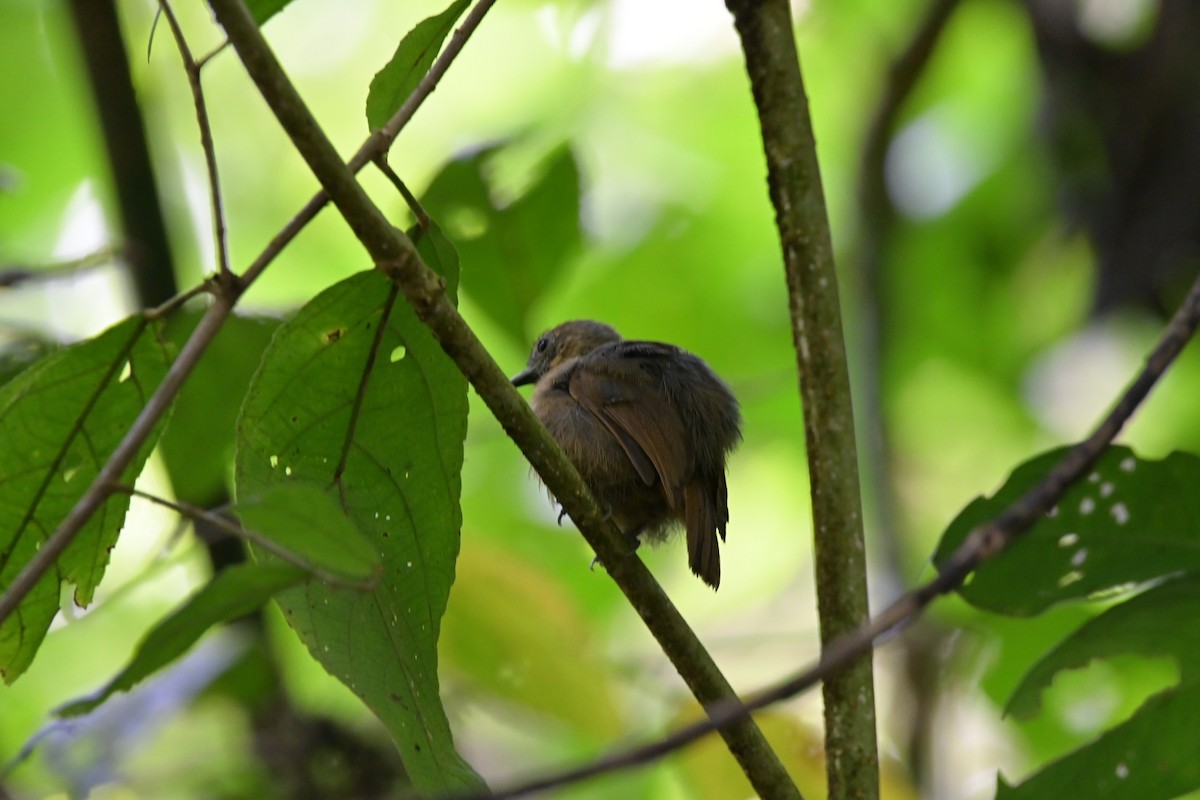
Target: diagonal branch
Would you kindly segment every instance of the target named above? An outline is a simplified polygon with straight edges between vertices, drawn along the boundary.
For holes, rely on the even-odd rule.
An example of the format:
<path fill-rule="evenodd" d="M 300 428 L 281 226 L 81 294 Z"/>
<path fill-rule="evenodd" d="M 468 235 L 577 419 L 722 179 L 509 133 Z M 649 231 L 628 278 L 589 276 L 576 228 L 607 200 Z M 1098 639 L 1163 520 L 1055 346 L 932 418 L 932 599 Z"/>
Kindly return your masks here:
<path fill-rule="evenodd" d="M 366 194 L 337 153 L 282 70 L 241 0 L 211 0 L 210 5 L 258 89 L 360 242 L 375 261 L 399 286 L 412 306 L 534 466 L 545 483 L 564 506 L 701 704 L 737 697 L 696 637 L 640 560 L 630 554 L 627 544 L 601 511 L 569 461 L 445 295 L 445 282 L 425 265 L 408 238 L 396 229 Z M 765 798 L 794 798 L 800 795 L 753 720 L 743 719 L 722 732 L 726 742 L 759 795 Z"/>
<path fill-rule="evenodd" d="M 817 600 L 823 646 L 869 618 L 864 538 L 853 411 L 832 243 L 809 110 L 795 44 L 789 0 L 726 0 L 741 42 L 759 119 L 766 158 L 769 190 L 783 252 L 803 410 L 812 503 Z M 872 663 L 867 656 L 823 684 L 826 763 L 829 798 L 876 798 L 879 792 Z"/>

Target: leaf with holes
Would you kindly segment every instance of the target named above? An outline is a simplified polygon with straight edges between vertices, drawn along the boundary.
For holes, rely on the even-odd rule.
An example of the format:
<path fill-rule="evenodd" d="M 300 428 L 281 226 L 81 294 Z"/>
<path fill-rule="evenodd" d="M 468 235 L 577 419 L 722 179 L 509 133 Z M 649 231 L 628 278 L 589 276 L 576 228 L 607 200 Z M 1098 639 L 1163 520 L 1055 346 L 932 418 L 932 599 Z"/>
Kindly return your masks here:
<path fill-rule="evenodd" d="M 1106 610 L 1086 623 L 1042 658 L 1023 678 L 1008 702 L 1005 711 L 1020 719 L 1029 719 L 1038 713 L 1042 694 L 1061 671 L 1086 667 L 1092 660 L 1130 654 L 1150 657 L 1169 656 L 1177 662 L 1183 683 L 1200 679 L 1200 629 L 1192 625 L 1181 625 L 1180 620 L 1200 619 L 1200 576 L 1193 575 L 1165 582 Z"/>
<path fill-rule="evenodd" d="M 276 486 L 300 481 L 324 487 L 383 557 L 383 574 L 372 592 L 339 589 L 314 581 L 278 596 L 286 619 L 325 668 L 354 691 L 389 728 L 416 788 L 423 792 L 482 787 L 482 782 L 455 751 L 439 692 L 436 646 L 459 550 L 461 470 L 467 411 L 466 382 L 394 287 L 379 271 L 354 275 L 318 295 L 277 331 L 250 386 L 238 424 L 236 484 L 239 497 L 250 497 Z M 423 257 L 436 269 L 439 255 L 452 255 L 435 229 L 419 242 Z M 441 270 L 451 288 L 457 283 L 457 263 L 450 261 Z"/>
<path fill-rule="evenodd" d="M 425 208 L 443 223 L 464 262 L 473 265 L 463 287 L 474 302 L 522 346 L 530 339 L 527 322 L 531 310 L 578 250 L 581 242 L 579 169 L 570 147 L 562 146 L 550 153 L 543 163 L 540 175 L 521 195 L 506 203 L 495 198 L 487 176 L 487 163 L 496 151 L 489 149 L 446 165 L 434 179 L 421 199 Z"/>
<path fill-rule="evenodd" d="M 158 337 L 159 326 L 135 315 L 94 338 L 52 353 L 22 372 L 0 389 L 0 585 L 7 588 L 81 497 L 119 443 L 166 372 L 168 356 Z M 75 584 L 74 601 L 81 606 L 88 605 L 103 574 L 129 504 L 129 495 L 116 494 L 99 507 L 55 564 L 23 600 L 15 613 L 0 624 L 0 671 L 10 684 L 31 662 L 59 606 L 60 583 Z M 154 444 L 156 436 L 151 435 L 120 479 L 132 484 Z"/>
<path fill-rule="evenodd" d="M 1069 489 L 1056 508 L 1000 555 L 982 564 L 959 593 L 971 604 L 995 612 L 1019 616 L 1035 615 L 1055 604 L 1128 588 L 1172 574 L 1200 572 L 1200 494 L 1200 458 L 1179 451 L 1157 461 L 1138 458 L 1127 447 L 1110 447 L 1086 479 Z M 934 564 L 943 563 L 975 526 L 990 519 L 1045 476 L 1064 451 L 1053 451 L 1021 464 L 995 496 L 972 501 L 949 526 L 933 556 Z"/>
<path fill-rule="evenodd" d="M 1045 798 L 1079 797 L 1089 800 L 1168 800 L 1200 787 L 1200 738 L 1196 734 L 1196 721 L 1200 706 L 1200 681 L 1190 681 L 1156 695 L 1149 700 L 1127 721 L 1107 731 L 1097 740 L 1048 765 L 1015 787 L 1009 786 L 1002 778 L 998 779 L 996 800 L 1041 800 Z"/>
<path fill-rule="evenodd" d="M 380 128 L 397 112 L 431 67 L 444 41 L 459 17 L 469 4 L 469 0 L 457 0 L 439 14 L 424 19 L 403 37 L 391 59 L 375 76 L 370 84 L 366 108 L 367 121 L 371 131 Z"/>
<path fill-rule="evenodd" d="M 98 692 L 67 704 L 58 710 L 59 716 L 76 716 L 90 712 L 114 693 L 129 690 L 138 683 L 182 656 L 201 636 L 215 625 L 242 617 L 262 605 L 274 595 L 302 581 L 308 576 L 302 569 L 286 564 L 237 564 L 222 570 L 178 609 L 155 625 L 138 646 L 129 664 Z"/>

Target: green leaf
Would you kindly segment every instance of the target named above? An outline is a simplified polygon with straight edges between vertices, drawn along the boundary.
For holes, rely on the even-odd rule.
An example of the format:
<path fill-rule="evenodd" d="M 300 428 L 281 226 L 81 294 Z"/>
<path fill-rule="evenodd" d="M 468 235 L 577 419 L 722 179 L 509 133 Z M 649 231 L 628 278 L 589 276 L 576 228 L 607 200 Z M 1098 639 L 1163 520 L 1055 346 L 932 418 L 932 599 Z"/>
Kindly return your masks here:
<path fill-rule="evenodd" d="M 287 620 L 323 666 L 360 696 L 390 730 L 415 787 L 424 792 L 483 786 L 479 778 L 454 750 L 448 722 L 439 697 L 436 644 L 454 573 L 459 544 L 461 472 L 467 412 L 466 381 L 389 281 L 377 271 L 354 275 L 318 295 L 276 333 L 252 382 L 238 424 L 236 483 L 239 497 L 251 497 L 274 486 L 300 481 L 325 487 L 384 558 L 384 574 L 371 592 L 340 589 L 312 581 L 277 598 Z M 420 244 L 432 247 L 438 236 L 426 234 Z"/>
<path fill-rule="evenodd" d="M 314 485 L 291 482 L 270 487 L 260 495 L 238 502 L 236 510 L 251 540 L 277 556 L 328 581 L 354 585 L 376 580 L 382 568 L 380 555 L 337 505 L 336 501 Z"/>
<path fill-rule="evenodd" d="M 366 116 L 370 130 L 381 128 L 399 109 L 431 67 L 446 37 L 450 33 L 459 17 L 469 4 L 469 0 L 456 0 L 441 13 L 422 20 L 402 39 L 391 59 L 375 76 L 371 82 L 366 107 Z"/>
<path fill-rule="evenodd" d="M 196 365 L 176 400 L 170 420 L 163 433 L 160 445 L 176 498 L 204 507 L 212 507 L 227 502 L 234 449 L 234 434 L 238 412 L 251 378 L 274 331 L 278 326 L 278 320 L 237 316 L 229 316 Z M 183 346 L 203 315 L 197 311 L 186 311 L 174 315 L 167 326 L 166 338 L 179 349 Z"/>
<path fill-rule="evenodd" d="M 1200 714 L 1200 682 L 1193 681 L 1156 695 L 1145 703 L 1132 718 L 1108 731 L 1095 741 L 1052 763 L 1014 788 L 999 778 L 996 800 L 1042 800 L 1046 798 L 1076 797 L 1091 800 L 1168 800 L 1200 786 L 1200 736 L 1196 736 L 1196 720 Z"/>
<path fill-rule="evenodd" d="M 206 632 L 214 626 L 249 614 L 279 592 L 303 581 L 307 576 L 303 570 L 287 564 L 244 564 L 225 568 L 173 613 L 158 623 L 139 644 L 128 665 L 100 690 L 92 695 L 69 703 L 58 709 L 59 716 L 76 716 L 90 712 L 116 692 L 127 691 L 147 677 L 168 665 L 181 656 Z"/>
<path fill-rule="evenodd" d="M 42 338 L 34 334 L 28 334 L 0 347 L 0 385 L 5 384 L 17 375 L 42 358 L 57 349 L 57 344 L 51 340 Z"/>
<path fill-rule="evenodd" d="M 255 21 L 260 27 L 268 20 L 283 9 L 293 1 L 291 0 L 246 0 L 246 4 L 252 15 Z"/>
<path fill-rule="evenodd" d="M 486 163 L 496 152 L 490 149 L 447 164 L 432 181 L 421 202 L 431 215 L 441 220 L 464 262 L 471 265 L 464 287 L 470 296 L 493 320 L 523 345 L 531 338 L 527 323 L 530 311 L 577 251 L 581 242 L 580 217 L 580 176 L 574 154 L 568 146 L 561 146 L 546 158 L 540 175 L 521 196 L 506 205 L 497 201 L 489 184 Z"/>
<path fill-rule="evenodd" d="M 1034 615 L 1057 603 L 1091 597 L 1101 592 L 1126 589 L 1163 576 L 1200 571 L 1200 470 L 1200 458 L 1177 452 L 1160 461 L 1137 458 L 1127 447 L 1110 447 L 1087 478 L 1071 488 L 1052 512 L 999 556 L 983 563 L 960 592 L 970 604 L 999 613 L 1021 616 Z M 977 498 L 950 524 L 933 557 L 935 564 L 941 564 L 975 526 L 991 518 L 1046 475 L 1063 453 L 1055 450 L 1022 464 L 993 498 Z"/>
<path fill-rule="evenodd" d="M 1181 678 L 1184 683 L 1200 678 L 1200 628 L 1193 625 L 1180 625 L 1180 620 L 1200 619 L 1200 578 L 1189 576 L 1156 586 L 1106 611 L 1082 625 L 1078 630 L 1044 656 L 1024 677 L 1007 704 L 1006 711 L 1021 719 L 1032 718 L 1039 711 L 1041 694 L 1061 671 L 1085 667 L 1091 660 L 1126 654 L 1173 657 L 1180 668 Z"/>
<path fill-rule="evenodd" d="M 157 336 L 158 328 L 139 315 L 129 318 L 92 339 L 55 352 L 23 371 L 0 389 L 0 586 L 8 587 L 90 485 L 164 375 L 169 359 Z M 128 494 L 116 493 L 95 512 L 55 564 L 0 627 L 0 671 L 10 684 L 30 663 L 59 607 L 59 583 L 75 584 L 74 602 L 87 606 L 103 574 L 129 504 Z M 152 434 L 120 479 L 132 484 L 156 440 Z"/>

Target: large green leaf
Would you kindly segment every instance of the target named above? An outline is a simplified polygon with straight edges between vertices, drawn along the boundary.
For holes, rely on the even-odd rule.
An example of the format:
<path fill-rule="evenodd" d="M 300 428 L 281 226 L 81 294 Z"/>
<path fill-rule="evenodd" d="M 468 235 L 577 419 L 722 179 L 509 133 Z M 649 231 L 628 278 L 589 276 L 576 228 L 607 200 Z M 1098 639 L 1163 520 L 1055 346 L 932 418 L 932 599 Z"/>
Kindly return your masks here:
<path fill-rule="evenodd" d="M 1033 717 L 1039 711 L 1041 694 L 1061 671 L 1086 667 L 1091 660 L 1126 654 L 1172 657 L 1178 665 L 1183 683 L 1200 678 L 1200 626 L 1181 625 L 1179 621 L 1200 619 L 1200 578 L 1189 576 L 1153 587 L 1091 619 L 1042 658 L 1024 677 L 1007 704 L 1006 712 L 1023 719 Z"/>
<path fill-rule="evenodd" d="M 57 712 L 62 716 L 75 716 L 91 711 L 114 693 L 127 690 L 184 654 L 203 634 L 215 625 L 244 616 L 260 606 L 277 593 L 302 581 L 307 575 L 303 570 L 288 564 L 236 564 L 221 571 L 207 584 L 170 615 L 158 623 L 139 644 L 129 664 L 97 693 L 65 705 Z"/>
<path fill-rule="evenodd" d="M 459 17 L 469 4 L 469 0 L 455 0 L 444 11 L 421 21 L 402 39 L 391 59 L 375 76 L 371 82 L 366 107 L 367 122 L 371 131 L 382 127 L 402 105 L 431 67 L 444 41 Z"/>
<path fill-rule="evenodd" d="M 1090 800 L 1168 800 L 1200 786 L 1200 739 L 1196 730 L 1197 711 L 1200 707 L 1200 682 L 1192 681 L 1156 695 L 1144 704 L 1132 718 L 1106 732 L 1094 742 L 1052 763 L 1014 788 L 999 778 L 996 800 L 1043 800 L 1047 798 L 1086 798 Z"/>
<path fill-rule="evenodd" d="M 1055 509 L 999 556 L 982 564 L 959 593 L 973 605 L 1000 613 L 1023 616 L 1036 614 L 1055 604 L 1124 588 L 1167 575 L 1200 569 L 1200 458 L 1178 451 L 1159 461 L 1138 458 L 1127 447 L 1110 447 L 1086 479 L 1069 489 Z M 1062 454 L 1054 450 L 1021 465 L 994 497 L 974 500 L 950 525 L 933 556 L 935 564 L 941 563 L 963 541 L 972 528 L 994 516 L 1045 475 Z"/>
<path fill-rule="evenodd" d="M 230 315 L 205 351 L 176 400 L 170 420 L 162 435 L 160 446 L 176 497 L 191 503 L 209 507 L 226 502 L 234 449 L 234 431 L 241 402 L 264 349 L 278 325 L 278 320 Z M 180 348 L 194 330 L 202 315 L 201 311 L 187 311 L 174 315 L 168 324 L 166 337 Z"/>
<path fill-rule="evenodd" d="M 488 179 L 487 164 L 496 151 L 487 150 L 448 164 L 434 178 L 421 201 L 430 214 L 442 221 L 463 262 L 470 266 L 463 286 L 474 302 L 523 347 L 530 338 L 527 322 L 532 308 L 581 246 L 580 213 L 580 178 L 577 164 L 570 147 L 562 146 L 547 156 L 538 178 L 517 198 L 504 204 L 494 196 Z"/>
<path fill-rule="evenodd" d="M 158 337 L 158 327 L 135 315 L 94 338 L 53 353 L 16 376 L 0 390 L 0 586 L 7 587 L 87 489 L 163 377 L 169 359 Z M 75 585 L 74 600 L 83 607 L 91 602 L 128 508 L 129 496 L 118 492 L 97 510 L 55 564 L 0 627 L 0 669 L 6 682 L 13 682 L 30 664 L 59 606 L 59 585 L 68 582 Z M 151 435 L 121 478 L 125 483 L 133 483 L 156 439 Z"/>
<path fill-rule="evenodd" d="M 317 296 L 277 332 L 252 383 L 239 421 L 235 476 L 239 497 L 249 497 L 270 487 L 299 481 L 324 487 L 383 556 L 384 570 L 378 585 L 370 592 L 336 588 L 314 581 L 279 596 L 286 617 L 317 660 L 361 697 L 390 730 L 416 788 L 426 792 L 483 785 L 454 749 L 449 726 L 439 696 L 436 644 L 453 577 L 459 544 L 461 471 L 467 412 L 466 382 L 385 276 L 372 270 L 346 279 Z M 433 246 L 440 237 L 435 231 L 421 242 L 426 261 L 437 262 Z M 443 270 L 451 287 L 458 281 L 456 263 Z"/>

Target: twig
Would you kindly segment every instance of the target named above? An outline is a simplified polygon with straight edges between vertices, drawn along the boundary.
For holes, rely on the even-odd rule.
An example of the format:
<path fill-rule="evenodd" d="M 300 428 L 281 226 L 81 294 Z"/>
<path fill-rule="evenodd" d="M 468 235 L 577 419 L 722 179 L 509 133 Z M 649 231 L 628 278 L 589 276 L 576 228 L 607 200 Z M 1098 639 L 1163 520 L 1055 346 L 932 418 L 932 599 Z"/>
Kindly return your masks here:
<path fill-rule="evenodd" d="M 935 598 L 959 588 L 967 576 L 983 562 L 1001 553 L 1059 502 L 1067 489 L 1087 474 L 1196 331 L 1200 321 L 1200 277 L 1177 312 L 1171 319 L 1146 363 L 1109 412 L 1086 439 L 1074 446 L 1039 482 L 994 519 L 976 527 L 941 566 L 939 576 L 902 596 L 869 622 L 825 645 L 817 663 L 740 703 L 725 703 L 708 708 L 708 719 L 680 729 L 658 741 L 615 753 L 587 764 L 489 794 L 461 796 L 455 800 L 476 800 L 520 797 L 603 774 L 652 762 L 754 712 L 795 696 L 853 664 L 881 638 L 914 621 Z"/>
<path fill-rule="evenodd" d="M 210 198 L 213 221 L 213 233 L 217 251 L 218 269 L 223 274 L 230 274 L 230 269 L 226 225 L 214 143 L 201 80 L 201 67 L 194 59 L 181 28 L 168 0 L 159 0 L 159 7 L 167 20 L 180 54 L 193 98 L 210 187 Z"/>
<path fill-rule="evenodd" d="M 404 182 L 391 167 L 387 160 L 386 154 L 380 154 L 373 160 L 377 167 L 390 181 L 413 213 L 421 229 L 428 229 L 431 221 L 423 207 Z"/>
<path fill-rule="evenodd" d="M 144 313 L 151 320 L 163 319 L 170 316 L 189 301 L 202 294 L 215 294 L 219 289 L 219 285 L 214 279 L 206 279 L 199 284 L 178 294 L 163 304 L 152 309 L 148 309 Z"/>
<path fill-rule="evenodd" d="M 409 240 L 389 222 L 347 169 L 275 59 L 240 0 L 211 0 L 210 4 L 260 92 L 357 237 L 381 269 L 397 283 L 416 312 L 529 459 L 549 489 L 564 506 L 700 702 L 706 704 L 736 696 L 698 640 L 639 559 L 630 555 L 627 543 L 591 497 L 575 469 L 446 297 L 444 281 L 425 265 Z M 746 719 L 725 730 L 722 735 L 755 789 L 763 798 L 796 798 L 799 792 L 753 721 Z"/>
<path fill-rule="evenodd" d="M 12 288 L 24 283 L 49 281 L 72 277 L 76 274 L 115 262 L 126 255 L 123 247 L 110 245 L 78 258 L 39 266 L 28 266 L 17 264 L 11 264 L 0 268 L 0 288 Z"/>
<path fill-rule="evenodd" d="M 306 225 L 315 217 L 330 199 L 323 190 L 316 194 L 271 241 L 237 280 L 230 275 L 228 279 L 219 278 L 212 284 L 217 298 L 192 334 L 161 384 L 105 466 L 70 513 L 48 539 L 43 547 L 0 597 L 0 624 L 9 616 L 75 537 L 82 526 L 111 492 L 110 483 L 128 464 L 166 410 L 238 299 Z M 427 97 L 495 0 L 480 0 L 451 39 L 452 53 L 449 44 L 413 93 Z M 383 128 L 390 133 L 388 138 L 377 133 L 367 139 L 347 167 L 356 173 L 387 147 L 419 106 L 411 97 Z M 77 0 L 74 7 L 89 8 L 96 4 L 87 0 Z"/>
<path fill-rule="evenodd" d="M 812 509 L 817 601 L 823 646 L 869 619 L 865 550 L 853 410 L 832 242 L 811 121 L 794 38 L 789 0 L 726 0 L 740 39 L 760 124 L 767 165 L 768 185 L 783 253 L 802 402 Z M 871 659 L 867 656 L 823 684 L 828 796 L 834 800 L 878 798 L 878 755 L 876 742 L 874 689 Z"/>
<path fill-rule="evenodd" d="M 349 581 L 328 571 L 288 550 L 272 540 L 218 513 L 185 502 L 175 501 L 122 484 L 112 486 L 112 490 L 145 500 L 172 510 L 193 521 L 202 521 L 228 534 L 251 542 L 284 561 L 301 569 L 319 579 L 334 586 L 355 589 L 371 588 L 371 582 L 364 583 Z"/>

